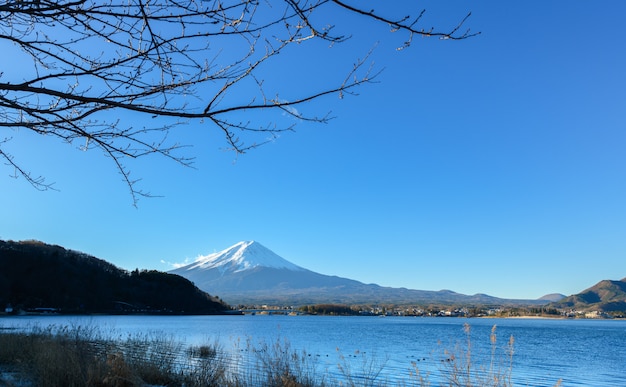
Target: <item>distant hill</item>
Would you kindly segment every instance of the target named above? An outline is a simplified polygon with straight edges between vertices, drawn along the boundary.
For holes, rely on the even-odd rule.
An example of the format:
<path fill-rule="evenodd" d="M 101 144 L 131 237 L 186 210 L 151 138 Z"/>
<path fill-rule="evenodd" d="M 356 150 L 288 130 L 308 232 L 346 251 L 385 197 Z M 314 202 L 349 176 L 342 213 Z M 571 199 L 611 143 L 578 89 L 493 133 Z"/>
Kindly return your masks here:
<path fill-rule="evenodd" d="M 553 293 L 545 295 L 538 299 L 539 300 L 550 302 L 556 302 L 561 300 L 566 297 L 565 295 L 558 293 Z"/>
<path fill-rule="evenodd" d="M 233 305 L 240 304 L 304 305 L 325 303 L 342 304 L 387 304 L 392 303 L 404 305 L 410 304 L 481 305 L 546 305 L 549 300 L 514 300 L 502 299 L 483 294 L 465 295 L 448 290 L 432 291 L 385 287 L 374 284 L 365 284 L 355 280 L 316 273 L 289 262 L 257 242 L 248 241 L 238 243 L 222 251 L 201 257 L 189 265 L 170 271 L 170 273 L 178 274 L 192 281 L 201 289 L 219 294 L 225 300 Z"/>
<path fill-rule="evenodd" d="M 52 308 L 71 313 L 142 313 L 213 314 L 225 311 L 228 306 L 196 287 L 188 280 L 176 275 L 155 271 L 139 271 L 127 272 L 103 260 L 82 253 L 35 241 L 18 242 L 8 241 L 0 241 L 0 310 L 4 310 L 6 305 L 11 305 L 14 309 L 31 310 L 38 308 Z"/>
<path fill-rule="evenodd" d="M 626 311 L 626 278 L 619 281 L 609 280 L 604 280 L 589 288 L 580 293 L 566 297 L 559 301 L 550 304 L 550 307 L 565 309 L 573 309 L 581 311 L 590 311 L 594 310 L 606 312 L 619 311 Z"/>

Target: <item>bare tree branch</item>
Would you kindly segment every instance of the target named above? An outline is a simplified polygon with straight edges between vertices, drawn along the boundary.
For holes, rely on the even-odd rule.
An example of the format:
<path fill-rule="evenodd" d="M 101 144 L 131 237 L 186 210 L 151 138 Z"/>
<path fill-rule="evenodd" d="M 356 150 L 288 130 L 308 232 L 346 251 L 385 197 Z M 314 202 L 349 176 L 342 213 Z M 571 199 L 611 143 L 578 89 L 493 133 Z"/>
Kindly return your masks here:
<path fill-rule="evenodd" d="M 327 113 L 320 116 L 300 113 L 300 109 L 313 101 L 332 95 L 354 94 L 359 86 L 373 81 L 378 74 L 367 66 L 368 57 L 357 61 L 336 84 L 315 90 L 300 90 L 300 94 L 286 98 L 281 91 L 267 86 L 268 69 L 290 50 L 306 50 L 307 44 L 321 40 L 338 45 L 350 37 L 336 32 L 334 25 L 322 19 L 336 8 L 361 16 L 364 22 L 383 23 L 408 35 L 404 47 L 409 46 L 414 35 L 461 41 L 477 34 L 461 31 L 469 14 L 449 32 L 420 28 L 423 12 L 412 18 L 407 16 L 397 20 L 338 0 L 285 0 L 271 3 L 258 0 L 10 0 L 0 4 L 0 45 L 5 56 L 19 60 L 20 71 L 16 72 L 0 69 L 0 128 L 7 130 L 23 129 L 52 137 L 71 144 L 78 143 L 81 150 L 99 150 L 110 158 L 127 186 L 135 206 L 139 197 L 151 195 L 137 188 L 137 179 L 132 179 L 126 160 L 157 154 L 185 166 L 192 166 L 193 159 L 184 155 L 182 145 L 169 140 L 171 131 L 180 124 L 195 121 L 221 130 L 229 147 L 237 153 L 243 153 L 274 139 L 282 132 L 293 130 L 296 121 L 325 123 L 331 118 Z M 3 150 L 11 135 L 0 141 L 0 157 L 16 177 L 21 176 L 39 190 L 53 189 L 53 185 L 23 169 L 14 156 Z M 135 127 L 124 117 L 132 114 L 156 119 L 153 127 Z M 241 119 L 251 112 L 264 113 L 268 120 L 258 121 L 259 114 L 253 114 L 255 119 Z M 276 112 L 293 118 L 290 122 L 275 122 Z"/>

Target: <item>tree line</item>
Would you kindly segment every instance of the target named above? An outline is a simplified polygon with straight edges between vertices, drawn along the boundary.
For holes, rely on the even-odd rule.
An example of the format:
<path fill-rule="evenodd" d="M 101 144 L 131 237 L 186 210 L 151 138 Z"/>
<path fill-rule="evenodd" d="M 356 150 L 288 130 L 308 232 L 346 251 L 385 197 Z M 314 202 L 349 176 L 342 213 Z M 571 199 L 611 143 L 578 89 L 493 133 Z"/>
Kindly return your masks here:
<path fill-rule="evenodd" d="M 0 241 L 0 306 L 9 305 L 15 310 L 35 310 L 39 308 L 55 309 L 67 313 L 176 313 L 203 314 L 218 313 L 228 310 L 228 306 L 220 300 L 198 289 L 188 280 L 179 276 L 153 270 L 135 270 L 130 272 L 119 268 L 110 263 L 83 253 L 70 250 L 57 246 L 34 241 L 24 242 Z"/>

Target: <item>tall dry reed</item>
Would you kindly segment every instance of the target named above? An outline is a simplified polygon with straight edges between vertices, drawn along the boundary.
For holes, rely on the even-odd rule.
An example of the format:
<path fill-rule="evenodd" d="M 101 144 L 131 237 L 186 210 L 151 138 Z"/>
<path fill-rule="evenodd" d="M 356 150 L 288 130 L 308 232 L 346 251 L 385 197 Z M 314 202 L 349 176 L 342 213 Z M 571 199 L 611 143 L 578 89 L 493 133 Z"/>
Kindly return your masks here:
<path fill-rule="evenodd" d="M 465 343 L 451 351 L 443 349 L 439 370 L 425 372 L 419 369 L 416 361 L 405 378 L 395 377 L 390 382 L 384 360 L 358 352 L 348 358 L 339 353 L 336 372 L 331 372 L 318 363 L 316 357 L 305 351 L 293 350 L 288 341 L 279 339 L 272 343 L 252 343 L 251 339 L 236 345 L 236 351 L 227 351 L 218 343 L 198 345 L 186 348 L 173 338 L 155 334 L 150 334 L 111 339 L 92 327 L 59 327 L 35 328 L 25 331 L 2 329 L 0 333 L 0 368 L 16 371 L 21 377 L 19 382 L 4 380 L 0 371 L 0 386 L 83 387 L 179 386 L 192 387 L 200 386 L 239 387 L 332 387 L 337 386 L 360 387 L 386 386 L 419 387 L 512 387 L 514 340 L 511 336 L 503 348 L 499 348 L 495 325 L 489 336 L 490 348 L 486 356 L 474 350 L 470 326 L 465 324 Z"/>

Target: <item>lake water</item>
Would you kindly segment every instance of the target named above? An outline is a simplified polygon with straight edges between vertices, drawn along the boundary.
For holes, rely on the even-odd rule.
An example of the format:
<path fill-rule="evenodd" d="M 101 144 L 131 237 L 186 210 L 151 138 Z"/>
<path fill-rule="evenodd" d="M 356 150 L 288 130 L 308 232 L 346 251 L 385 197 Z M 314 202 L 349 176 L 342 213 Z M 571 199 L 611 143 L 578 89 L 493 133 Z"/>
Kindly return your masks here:
<path fill-rule="evenodd" d="M 443 351 L 458 353 L 467 349 L 467 338 L 463 328 L 466 323 L 470 326 L 472 359 L 487 364 L 491 354 L 490 334 L 493 326 L 497 326 L 497 361 L 507 361 L 506 352 L 510 336 L 514 338 L 512 377 L 515 386 L 554 386 L 560 378 L 563 386 L 614 387 L 626 387 L 626 321 L 620 320 L 496 319 L 385 317 L 340 317 L 320 316 L 246 315 L 240 316 L 22 316 L 0 318 L 0 328 L 56 325 L 61 326 L 96 326 L 102 331 L 126 335 L 143 335 L 151 333 L 172 337 L 188 345 L 198 345 L 219 342 L 223 348 L 234 353 L 243 352 L 247 341 L 253 344 L 287 341 L 292 350 L 303 350 L 330 374 L 339 375 L 338 363 L 351 364 L 355 374 L 365 364 L 383 367 L 380 379 L 399 383 L 409 380 L 414 364 L 436 386 L 449 355 Z"/>

